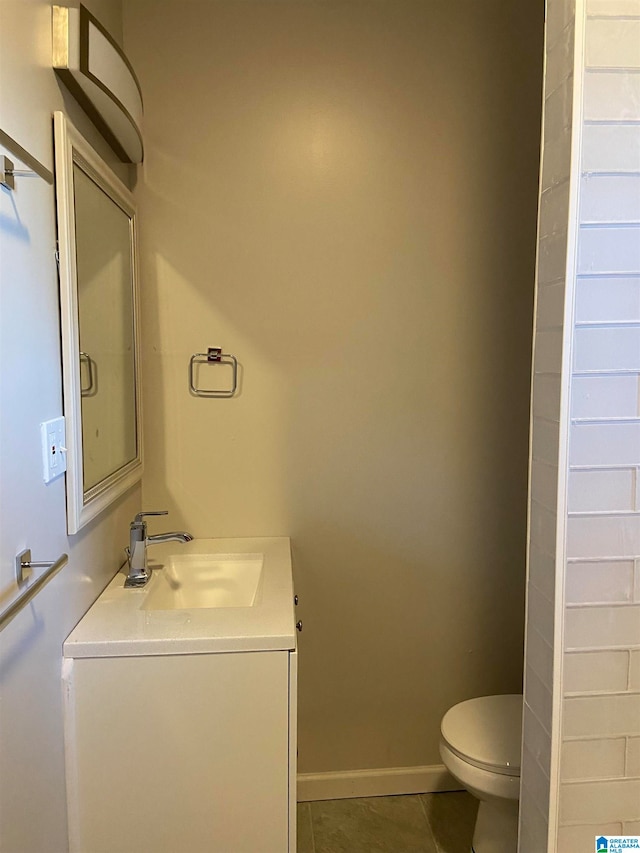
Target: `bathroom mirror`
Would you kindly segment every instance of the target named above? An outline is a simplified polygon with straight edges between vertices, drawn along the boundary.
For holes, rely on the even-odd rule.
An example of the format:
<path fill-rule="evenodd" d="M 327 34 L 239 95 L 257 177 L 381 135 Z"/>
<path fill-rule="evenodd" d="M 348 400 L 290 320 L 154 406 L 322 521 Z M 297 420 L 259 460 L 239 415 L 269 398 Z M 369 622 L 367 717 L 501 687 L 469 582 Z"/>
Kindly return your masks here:
<path fill-rule="evenodd" d="M 138 342 L 136 226 L 134 197 L 61 112 L 54 113 L 54 126 L 64 398 L 67 456 L 67 532 L 75 533 L 141 478 L 142 470 L 140 392 Z"/>

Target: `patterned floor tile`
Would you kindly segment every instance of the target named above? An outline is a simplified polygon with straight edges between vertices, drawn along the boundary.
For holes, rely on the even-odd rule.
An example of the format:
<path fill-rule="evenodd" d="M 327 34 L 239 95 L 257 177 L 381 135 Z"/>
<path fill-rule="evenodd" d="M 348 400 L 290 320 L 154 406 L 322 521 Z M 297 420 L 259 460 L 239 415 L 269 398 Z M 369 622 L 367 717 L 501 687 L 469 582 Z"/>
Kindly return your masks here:
<path fill-rule="evenodd" d="M 438 853 L 469 853 L 471 846 L 478 804 L 477 800 L 465 791 L 445 793 L 432 793 L 420 795 L 425 808 L 426 815 L 436 844 Z"/>
<path fill-rule="evenodd" d="M 415 795 L 351 799 L 311 802 L 311 812 L 315 853 L 437 853 L 419 796 Z"/>

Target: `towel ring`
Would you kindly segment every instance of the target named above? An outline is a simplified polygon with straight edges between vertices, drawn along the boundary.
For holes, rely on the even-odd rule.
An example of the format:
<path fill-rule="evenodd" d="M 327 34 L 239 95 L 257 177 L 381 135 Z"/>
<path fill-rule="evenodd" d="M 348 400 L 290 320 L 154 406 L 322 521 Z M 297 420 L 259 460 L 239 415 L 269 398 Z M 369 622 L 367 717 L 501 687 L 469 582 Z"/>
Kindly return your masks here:
<path fill-rule="evenodd" d="M 213 398 L 228 398 L 233 397 L 237 389 L 238 362 L 234 356 L 223 352 L 217 347 L 209 347 L 207 353 L 196 353 L 191 356 L 189 364 L 189 390 L 195 396 Z M 232 366 L 232 381 L 231 388 L 227 389 L 222 389 L 206 390 L 196 387 L 195 380 L 195 364 L 227 364 Z"/>

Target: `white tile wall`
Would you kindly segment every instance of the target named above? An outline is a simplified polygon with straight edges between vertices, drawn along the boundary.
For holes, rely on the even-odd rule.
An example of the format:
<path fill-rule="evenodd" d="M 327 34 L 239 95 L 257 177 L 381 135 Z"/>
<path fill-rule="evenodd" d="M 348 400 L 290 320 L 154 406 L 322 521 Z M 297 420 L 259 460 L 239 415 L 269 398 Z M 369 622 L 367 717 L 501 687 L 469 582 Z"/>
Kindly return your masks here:
<path fill-rule="evenodd" d="M 553 466 L 557 466 L 558 462 L 559 434 L 559 425 L 556 418 L 552 421 L 541 418 L 534 413 L 534 417 L 532 441 L 532 453 L 533 459 L 541 461 Z M 549 553 L 556 553 L 554 550 Z"/>
<path fill-rule="evenodd" d="M 640 803 L 640 780 L 628 780 L 607 780 L 595 782 L 566 783 L 562 785 L 560 816 L 562 822 L 578 821 L 611 822 L 634 819 Z"/>
<path fill-rule="evenodd" d="M 574 376 L 572 383 L 571 412 L 572 417 L 580 419 L 636 417 L 640 416 L 640 373 L 636 374 L 617 374 L 582 376 Z"/>
<path fill-rule="evenodd" d="M 547 94 L 547 98 L 567 80 L 570 75 L 567 69 L 572 69 L 573 63 L 574 37 L 574 26 L 565 26 L 553 43 L 547 53 L 546 59 L 545 82 L 545 87 Z"/>
<path fill-rule="evenodd" d="M 566 234 L 568 225 L 569 187 L 569 181 L 565 181 L 543 191 L 540 201 L 540 219 L 544 224 L 547 235 L 558 232 Z"/>
<path fill-rule="evenodd" d="M 628 648 L 637 644 L 640 640 L 640 605 L 620 605 L 616 606 L 568 608 L 565 615 L 565 649 L 596 648 Z"/>
<path fill-rule="evenodd" d="M 530 546 L 529 555 L 528 578 L 529 585 L 535 586 L 550 602 L 553 601 L 554 593 L 555 571 L 555 556 L 551 553 L 545 553 L 540 550 L 536 543 L 531 542 Z"/>
<path fill-rule="evenodd" d="M 536 804 L 534 796 L 527 783 L 523 782 L 520 794 L 520 815 L 519 842 L 518 846 L 521 853 L 533 853 L 548 850 L 548 822 L 547 813 L 543 814 Z M 527 754 L 523 759 L 523 774 L 527 779 L 535 773 L 540 773 L 538 766 Z M 546 779 L 541 773 L 539 778 Z M 531 760 L 531 769 L 528 765 Z"/>
<path fill-rule="evenodd" d="M 554 232 L 549 231 L 540 238 L 538 252 L 538 281 L 543 285 L 563 280 L 566 264 L 567 246 L 567 236 L 566 231 Z"/>
<path fill-rule="evenodd" d="M 636 509 L 636 492 L 637 468 L 622 468 L 618 469 L 578 470 L 571 471 L 569 477 L 569 491 L 568 508 L 570 512 L 600 512 L 631 511 Z"/>
<path fill-rule="evenodd" d="M 607 692 L 619 692 L 626 691 L 629 683 L 629 651 L 598 651 L 596 652 L 571 652 L 565 654 L 563 675 L 565 695 L 572 693 Z"/>
<path fill-rule="evenodd" d="M 570 462 L 571 466 L 611 466 L 615 465 L 632 466 L 640 464 L 640 421 L 630 422 L 621 422 L 601 423 L 597 422 L 587 423 L 578 422 L 573 424 L 571 430 Z"/>
<path fill-rule="evenodd" d="M 603 226 L 583 226 L 580 230 L 578 253 L 578 274 L 601 274 L 608 273 L 637 274 L 640 270 L 640 226 L 632 225 L 607 227 Z"/>
<path fill-rule="evenodd" d="M 586 371 L 608 371 L 631 370 L 640 371 L 640 324 L 636 326 L 577 327 L 574 332 L 574 370 L 579 372 Z"/>
<path fill-rule="evenodd" d="M 569 173 L 571 145 L 571 127 L 560 128 L 557 136 L 546 141 L 542 165 L 542 187 L 551 187 L 566 180 Z"/>
<path fill-rule="evenodd" d="M 554 2 L 547 3 L 546 12 L 546 47 L 547 53 L 551 49 L 566 27 L 569 26 L 573 27 L 575 15 L 575 0 L 558 0 Z M 570 74 L 574 68 L 570 57 L 565 73 Z"/>
<path fill-rule="evenodd" d="M 613 739 L 602 739 L 567 741 L 563 745 L 561 761 L 564 781 L 625 777 L 627 741 L 624 737 Z"/>
<path fill-rule="evenodd" d="M 557 283 L 545 285 L 540 287 L 538 292 L 537 309 L 537 317 L 541 327 L 551 328 L 562 326 L 562 321 L 564 302 L 565 290 L 563 282 L 555 282 Z"/>
<path fill-rule="evenodd" d="M 622 322 L 629 321 L 636 322 L 640 321 L 640 277 L 596 277 L 578 278 L 576 288 L 576 322 Z"/>
<path fill-rule="evenodd" d="M 640 737 L 632 737 L 627 739 L 627 748 L 625 768 L 625 775 L 628 777 L 640 777 Z"/>
<path fill-rule="evenodd" d="M 559 472 L 561 371 L 564 344 L 562 330 L 565 309 L 567 252 L 567 229 L 569 217 L 569 182 L 571 155 L 571 123 L 573 96 L 573 55 L 575 0 L 555 0 L 547 4 L 543 151 L 541 167 L 542 192 L 538 226 L 537 287 L 534 345 L 534 370 L 532 395 L 531 484 L 528 560 L 527 625 L 524 691 L 525 695 L 522 784 L 520 799 L 520 853 L 537 853 L 548 849 L 551 759 L 552 703 L 554 644 L 555 577 L 556 573 L 558 478 L 564 478 L 564 471 Z"/>
<path fill-rule="evenodd" d="M 630 655 L 629 678 L 629 689 L 631 690 L 640 691 L 640 651 L 631 651 Z"/>
<path fill-rule="evenodd" d="M 549 778 L 550 770 L 550 734 L 544 727 L 538 718 L 525 702 L 523 716 L 523 734 L 524 740 L 527 744 L 529 755 L 533 757 L 545 776 Z"/>
<path fill-rule="evenodd" d="M 543 725 L 545 721 L 551 721 L 552 707 L 552 696 L 551 685 L 545 684 L 532 667 L 528 667 L 526 689 L 527 703 L 531 711 Z"/>
<path fill-rule="evenodd" d="M 541 814 L 548 814 L 549 809 L 550 789 L 549 778 L 535 756 L 530 752 L 528 744 L 525 742 L 523 749 L 523 763 L 527 763 L 533 771 L 534 765 L 538 773 L 531 772 L 528 779 L 529 789 L 537 808 Z"/>
<path fill-rule="evenodd" d="M 640 65 L 640 20 L 595 19 L 589 22 L 586 30 L 585 57 L 587 66 L 593 68 L 597 67 L 608 68 L 632 68 Z"/>
<path fill-rule="evenodd" d="M 569 512 L 575 516 L 586 513 L 611 514 L 632 514 L 640 508 L 640 468 L 636 466 L 624 466 L 608 468 L 603 467 L 574 467 L 569 473 Z"/>
<path fill-rule="evenodd" d="M 568 521 L 567 530 L 567 558 L 635 558 L 640 552 L 640 527 L 638 515 L 624 516 L 606 515 L 604 516 L 571 516 Z"/>
<path fill-rule="evenodd" d="M 610 222 L 640 222 L 640 172 L 636 175 L 619 175 L 586 173 L 582 179 L 580 214 L 583 222 L 601 223 Z"/>
<path fill-rule="evenodd" d="M 559 410 L 560 405 L 561 383 L 559 374 L 541 374 L 536 377 L 533 390 L 534 395 L 533 404 L 539 416 L 551 420 L 556 415 Z"/>
<path fill-rule="evenodd" d="M 541 506 L 554 508 L 555 498 L 557 489 L 558 467 L 536 459 L 532 461 L 532 469 L 531 476 L 532 484 L 535 488 L 537 501 Z M 553 595 L 546 592 L 547 598 L 552 599 Z"/>
<path fill-rule="evenodd" d="M 535 539 L 537 545 L 544 553 L 553 554 L 555 550 L 556 532 L 556 516 L 554 511 L 548 509 L 535 501 L 532 501 L 530 512 L 530 525 L 531 537 Z M 536 485 L 532 481 L 532 486 Z"/>
<path fill-rule="evenodd" d="M 594 71 L 587 71 L 585 75 L 584 96 L 584 117 L 586 121 L 636 121 L 640 102 L 640 76 L 635 72 L 612 74 L 608 72 Z"/>
<path fill-rule="evenodd" d="M 552 645 L 553 639 L 554 621 L 553 602 L 549 600 L 535 587 L 530 591 L 528 609 L 528 616 L 531 627 L 548 643 Z"/>
<path fill-rule="evenodd" d="M 551 129 L 550 139 L 560 135 L 561 131 L 570 126 L 572 117 L 573 89 L 573 73 L 565 77 L 562 83 L 555 88 L 549 95 L 545 97 L 545 122 L 547 127 Z M 564 176 L 565 181 L 569 176 L 568 170 Z"/>
<path fill-rule="evenodd" d="M 547 373 L 554 373 L 559 374 L 558 368 L 562 354 L 563 340 L 562 330 L 558 328 L 552 328 L 550 329 L 540 329 L 537 334 L 537 342 L 540 348 L 538 355 L 536 356 L 535 369 L 536 375 Z M 537 416 L 544 417 L 541 413 L 536 412 Z"/>
<path fill-rule="evenodd" d="M 583 174 L 597 172 L 605 173 L 628 172 L 634 173 L 640 171 L 640 124 L 588 124 L 583 127 L 582 150 L 582 164 Z"/>
<path fill-rule="evenodd" d="M 532 626 L 530 630 L 529 639 L 527 650 L 528 664 L 538 677 L 543 684 L 548 684 L 553 682 L 553 647 L 548 639 L 546 639 Z"/>
<path fill-rule="evenodd" d="M 568 696 L 564 703 L 564 737 L 584 737 L 598 736 L 633 735 L 637 733 L 640 716 L 640 693 L 621 693 L 606 695 Z"/>
<path fill-rule="evenodd" d="M 563 746 L 560 765 L 561 789 L 557 853 L 593 849 L 594 835 L 628 831 L 640 818 L 640 606 L 638 596 L 640 550 L 640 98 L 640 0 L 587 0 L 586 39 L 586 70 L 580 71 L 584 84 L 581 173 L 574 328 L 566 332 L 572 335 L 573 364 L 569 456 L 570 463 L 566 546 L 563 689 Z"/>
<path fill-rule="evenodd" d="M 588 16 L 640 16 L 640 0 L 587 0 L 586 9 Z"/>
<path fill-rule="evenodd" d="M 566 569 L 565 592 L 565 600 L 568 605 L 595 603 L 629 603 L 633 600 L 634 586 L 634 562 L 629 560 L 618 560 L 616 561 L 584 561 L 568 562 Z"/>
<path fill-rule="evenodd" d="M 618 835 L 623 831 L 622 822 L 604 823 L 573 826 L 564 826 L 559 829 L 557 849 L 559 853 L 583 853 L 594 849 L 594 838 L 600 835 Z"/>

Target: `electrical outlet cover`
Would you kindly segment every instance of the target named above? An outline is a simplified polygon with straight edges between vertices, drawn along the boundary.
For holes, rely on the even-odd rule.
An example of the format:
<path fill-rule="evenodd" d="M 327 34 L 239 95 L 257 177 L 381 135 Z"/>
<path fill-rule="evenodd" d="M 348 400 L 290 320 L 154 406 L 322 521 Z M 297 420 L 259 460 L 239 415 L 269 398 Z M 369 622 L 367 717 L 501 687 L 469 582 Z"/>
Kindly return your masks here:
<path fill-rule="evenodd" d="M 64 417 L 61 417 L 41 423 L 41 435 L 44 483 L 48 483 L 55 479 L 66 471 L 65 421 Z"/>

